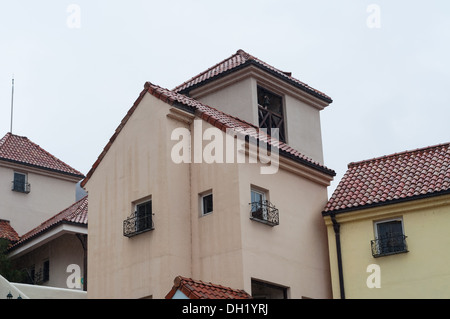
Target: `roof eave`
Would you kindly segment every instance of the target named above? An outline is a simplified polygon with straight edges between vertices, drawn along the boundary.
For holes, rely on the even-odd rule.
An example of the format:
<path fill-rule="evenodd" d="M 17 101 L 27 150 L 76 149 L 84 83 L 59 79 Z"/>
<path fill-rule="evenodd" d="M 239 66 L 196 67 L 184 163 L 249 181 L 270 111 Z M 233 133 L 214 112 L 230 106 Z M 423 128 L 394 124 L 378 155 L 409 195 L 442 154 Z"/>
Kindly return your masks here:
<path fill-rule="evenodd" d="M 330 105 L 333 101 L 330 97 L 321 95 L 313 90 L 300 84 L 286 76 L 285 76 L 258 62 L 252 59 L 249 59 L 243 63 L 231 69 L 224 71 L 217 75 L 178 91 L 176 92 L 189 96 L 189 92 L 195 89 L 217 80 L 230 74 L 249 66 L 254 66 L 265 71 L 281 80 L 282 80 L 305 92 L 310 94 L 324 102 Z"/>
<path fill-rule="evenodd" d="M 32 236 L 21 242 L 20 240 L 10 247 L 8 249 L 8 257 L 17 257 L 24 254 L 37 247 L 38 247 L 67 233 L 74 233 L 87 234 L 88 225 L 70 221 L 62 220 L 37 233 Z"/>
<path fill-rule="evenodd" d="M 0 161 L 11 163 L 18 165 L 39 169 L 50 172 L 55 173 L 56 173 L 72 177 L 77 178 L 78 181 L 86 177 L 82 174 L 79 174 L 67 172 L 42 166 L 23 162 L 10 159 L 6 158 L 0 158 Z"/>
<path fill-rule="evenodd" d="M 421 194 L 413 196 L 408 197 L 389 200 L 381 202 L 376 202 L 359 206 L 355 206 L 332 210 L 326 211 L 322 211 L 322 217 L 328 216 L 332 216 L 349 212 L 352 212 L 360 210 L 364 210 L 377 207 L 392 205 L 403 203 L 411 201 L 430 198 L 438 196 L 450 194 L 450 189 L 446 189 L 441 191 L 429 193 Z"/>

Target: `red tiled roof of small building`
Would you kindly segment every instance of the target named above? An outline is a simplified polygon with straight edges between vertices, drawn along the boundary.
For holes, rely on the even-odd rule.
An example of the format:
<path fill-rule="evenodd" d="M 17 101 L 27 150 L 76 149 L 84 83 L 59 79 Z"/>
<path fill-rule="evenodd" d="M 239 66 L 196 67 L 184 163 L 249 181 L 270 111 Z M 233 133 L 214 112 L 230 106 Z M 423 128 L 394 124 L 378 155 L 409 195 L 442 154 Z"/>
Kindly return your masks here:
<path fill-rule="evenodd" d="M 450 143 L 447 143 L 381 157 L 359 162 L 349 163 L 347 171 L 324 209 L 324 215 L 390 203 L 436 195 L 450 193 Z"/>
<path fill-rule="evenodd" d="M 19 240 L 19 236 L 18 234 L 10 224 L 10 222 L 9 221 L 0 219 L 0 239 L 5 239 L 9 241 L 10 243 L 14 243 L 18 241 Z"/>
<path fill-rule="evenodd" d="M 230 57 L 220 62 L 173 89 L 174 92 L 184 93 L 189 90 L 197 87 L 219 77 L 249 65 L 254 65 L 261 68 L 271 73 L 285 81 L 329 103 L 333 102 L 331 98 L 322 92 L 313 88 L 297 79 L 291 76 L 291 73 L 282 71 L 274 67 L 255 57 L 240 49 Z"/>
<path fill-rule="evenodd" d="M 42 223 L 19 238 L 21 239 L 15 243 L 10 249 L 13 249 L 37 236 L 46 231 L 54 227 L 64 223 L 86 227 L 88 223 L 88 197 L 87 195 L 81 199 L 59 213 Z"/>
<path fill-rule="evenodd" d="M 83 178 L 84 176 L 82 173 L 76 170 L 43 149 L 38 145 L 32 142 L 26 137 L 15 135 L 11 133 L 7 133 L 0 141 L 0 161 L 4 161 L 16 163 L 28 166 L 35 167 Z"/>
<path fill-rule="evenodd" d="M 234 289 L 211 283 L 184 277 L 180 276 L 177 276 L 174 281 L 174 285 L 171 291 L 166 295 L 165 299 L 170 299 L 173 297 L 177 290 L 179 290 L 190 299 L 253 299 L 250 295 L 243 290 Z"/>

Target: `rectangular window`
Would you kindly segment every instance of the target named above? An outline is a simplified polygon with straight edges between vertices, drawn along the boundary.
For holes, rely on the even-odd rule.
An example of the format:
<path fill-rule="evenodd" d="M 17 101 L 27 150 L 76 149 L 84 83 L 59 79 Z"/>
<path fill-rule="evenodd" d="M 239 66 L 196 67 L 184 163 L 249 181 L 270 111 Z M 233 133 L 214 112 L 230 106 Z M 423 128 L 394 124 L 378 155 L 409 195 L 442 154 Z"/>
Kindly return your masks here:
<path fill-rule="evenodd" d="M 252 217 L 257 218 L 262 220 L 266 220 L 267 218 L 267 210 L 262 208 L 264 208 L 264 204 L 266 200 L 266 193 L 262 191 L 254 189 L 251 189 L 251 213 Z"/>
<path fill-rule="evenodd" d="M 25 282 L 25 283 L 30 284 L 35 284 L 36 282 L 35 265 L 29 266 L 31 267 L 27 269 L 27 274 L 28 276 Z"/>
<path fill-rule="evenodd" d="M 49 260 L 45 260 L 43 264 L 43 282 L 45 282 L 49 281 L 50 273 L 50 267 Z"/>
<path fill-rule="evenodd" d="M 404 233 L 403 222 L 404 221 L 400 218 L 396 219 L 393 219 L 375 222 L 374 226 L 375 230 L 375 239 L 372 243 L 372 252 L 374 257 L 376 257 L 400 253 L 407 252 L 406 237 Z"/>
<path fill-rule="evenodd" d="M 287 142 L 286 141 L 283 106 L 283 99 L 282 97 L 263 88 L 259 86 L 257 88 L 258 105 L 258 109 L 259 127 L 267 129 L 267 134 L 272 135 L 274 129 L 278 129 L 278 139 L 283 142 Z"/>
<path fill-rule="evenodd" d="M 148 196 L 147 199 L 142 199 L 138 201 L 132 203 L 132 212 L 130 216 L 123 221 L 123 235 L 127 237 L 132 237 L 141 233 L 152 230 L 154 229 L 153 218 L 152 204 L 152 200 Z"/>
<path fill-rule="evenodd" d="M 30 187 L 28 183 L 27 182 L 27 174 L 18 172 L 14 172 L 14 179 L 12 184 L 12 190 L 15 191 L 25 193 L 29 193 L 30 189 Z"/>
<path fill-rule="evenodd" d="M 263 190 L 259 188 L 251 187 L 251 206 L 250 219 L 272 226 L 279 225 L 279 212 L 277 208 L 268 200 L 268 191 Z"/>
<path fill-rule="evenodd" d="M 141 232 L 147 230 L 152 229 L 152 201 L 147 201 L 143 203 L 141 203 L 136 205 L 136 212 L 135 210 L 136 218 L 136 230 L 137 232 Z"/>
<path fill-rule="evenodd" d="M 212 192 L 208 192 L 210 193 L 207 193 L 200 195 L 201 199 L 201 214 L 204 215 L 209 214 L 213 212 L 213 196 Z"/>
<path fill-rule="evenodd" d="M 288 299 L 288 288 L 281 286 L 261 281 L 253 279 L 251 281 L 251 287 L 252 297 L 255 299 Z"/>

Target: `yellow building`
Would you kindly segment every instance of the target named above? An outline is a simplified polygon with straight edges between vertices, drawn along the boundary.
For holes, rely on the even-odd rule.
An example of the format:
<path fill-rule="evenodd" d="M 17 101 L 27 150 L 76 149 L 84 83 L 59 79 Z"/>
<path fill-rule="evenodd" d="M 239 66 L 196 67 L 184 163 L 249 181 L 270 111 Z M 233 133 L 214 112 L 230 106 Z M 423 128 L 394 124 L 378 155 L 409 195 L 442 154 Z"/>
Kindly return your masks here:
<path fill-rule="evenodd" d="M 349 164 L 346 172 L 322 213 L 328 230 L 333 298 L 450 298 L 450 235 L 450 143 L 429 147 Z"/>

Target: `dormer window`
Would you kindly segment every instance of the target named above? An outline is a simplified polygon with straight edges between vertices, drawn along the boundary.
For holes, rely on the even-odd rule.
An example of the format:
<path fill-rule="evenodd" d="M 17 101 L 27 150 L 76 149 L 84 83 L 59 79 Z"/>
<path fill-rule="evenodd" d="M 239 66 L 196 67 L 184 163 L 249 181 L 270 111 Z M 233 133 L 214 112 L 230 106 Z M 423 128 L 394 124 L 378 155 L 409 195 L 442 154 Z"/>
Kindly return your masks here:
<path fill-rule="evenodd" d="M 272 135 L 272 129 L 278 129 L 278 137 L 281 142 L 286 142 L 284 119 L 283 104 L 283 99 L 282 97 L 263 88 L 258 86 L 257 90 L 258 100 L 258 106 L 259 128 L 266 128 L 269 135 Z"/>
<path fill-rule="evenodd" d="M 30 185 L 27 181 L 27 174 L 19 172 L 14 172 L 14 179 L 12 183 L 12 190 L 17 192 L 28 193 L 30 192 Z"/>

